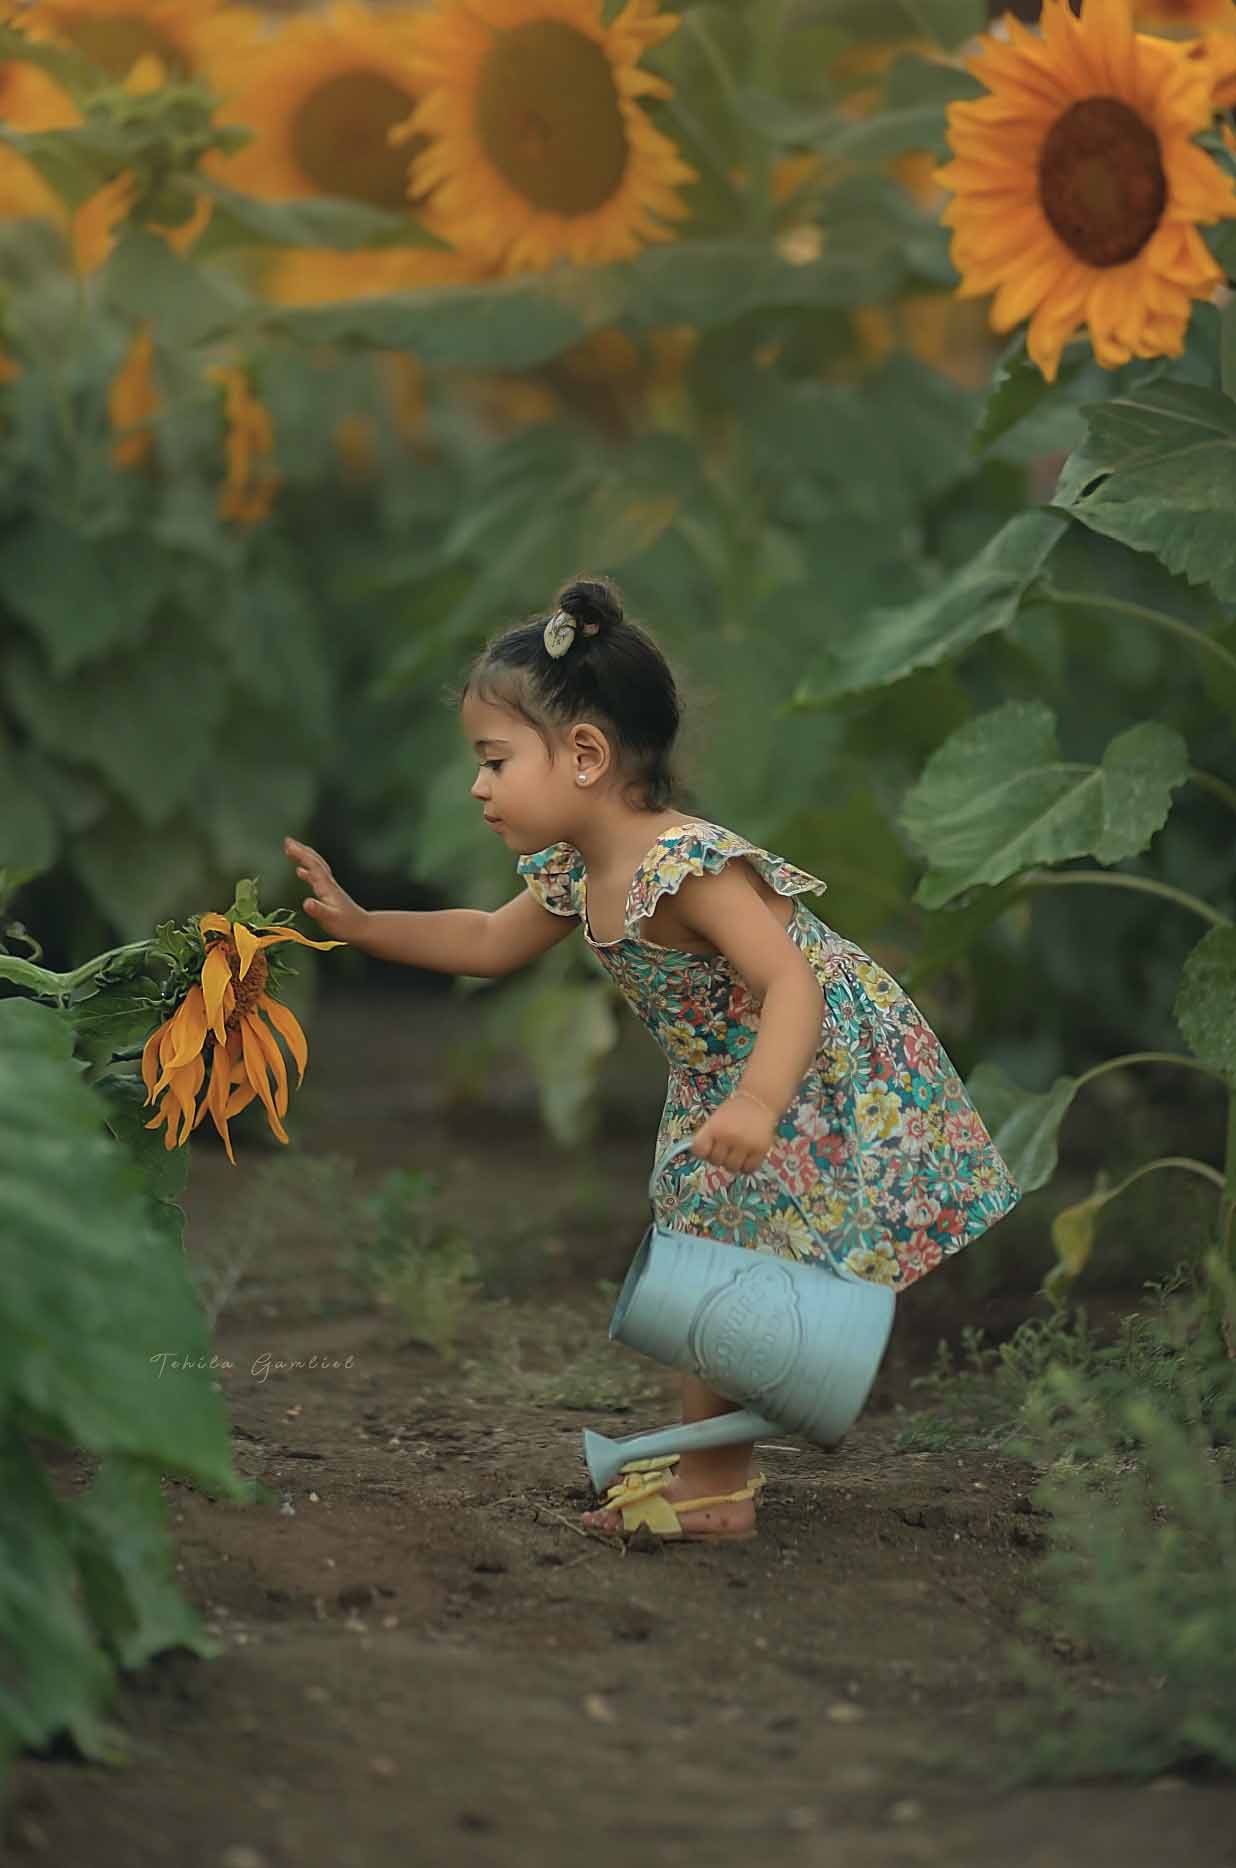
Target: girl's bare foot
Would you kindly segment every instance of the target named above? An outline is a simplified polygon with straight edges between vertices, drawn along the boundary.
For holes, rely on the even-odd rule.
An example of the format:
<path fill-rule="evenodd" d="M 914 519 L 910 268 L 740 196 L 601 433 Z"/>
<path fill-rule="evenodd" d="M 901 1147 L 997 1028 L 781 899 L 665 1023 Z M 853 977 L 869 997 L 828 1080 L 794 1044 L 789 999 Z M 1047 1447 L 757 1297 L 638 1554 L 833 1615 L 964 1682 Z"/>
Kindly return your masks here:
<path fill-rule="evenodd" d="M 679 1514 L 683 1531 L 698 1534 L 716 1534 L 750 1532 L 755 1527 L 755 1505 L 753 1497 Z M 675 1472 L 669 1484 L 659 1494 L 676 1507 L 679 1499 L 716 1496 L 732 1490 L 742 1490 L 749 1482 L 749 1476 L 732 1477 L 724 1482 L 705 1482 L 689 1476 L 684 1480 L 680 1472 Z M 621 1511 L 611 1507 L 601 1507 L 581 1514 L 583 1528 L 613 1535 L 624 1531 Z"/>

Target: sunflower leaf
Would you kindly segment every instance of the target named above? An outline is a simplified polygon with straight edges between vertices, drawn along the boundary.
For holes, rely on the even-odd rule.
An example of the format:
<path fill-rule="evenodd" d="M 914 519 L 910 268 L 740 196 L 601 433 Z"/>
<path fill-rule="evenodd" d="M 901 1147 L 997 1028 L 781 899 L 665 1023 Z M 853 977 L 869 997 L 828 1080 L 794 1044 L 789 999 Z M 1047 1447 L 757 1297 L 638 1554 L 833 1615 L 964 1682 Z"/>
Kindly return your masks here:
<path fill-rule="evenodd" d="M 825 705 L 845 695 L 892 684 L 918 668 L 931 666 L 966 652 L 984 636 L 1008 628 L 1016 616 L 1026 590 L 1066 528 L 1062 518 L 1031 511 L 1011 519 L 978 555 L 924 596 L 894 608 L 873 610 L 864 620 L 864 627 L 832 641 L 827 659 L 816 665 L 801 682 L 795 696 L 796 706 Z"/>
<path fill-rule="evenodd" d="M 1202 939 L 1186 958 L 1172 1013 L 1187 1043 L 1197 1059 L 1224 1073 L 1236 1095 L 1236 928 L 1215 926 Z"/>
<path fill-rule="evenodd" d="M 1236 603 L 1236 534 L 1230 520 L 1236 501 L 1236 404 L 1219 392 L 1190 383 L 1160 381 L 1134 390 L 1114 400 L 1082 409 L 1090 424 L 1086 440 L 1064 465 L 1052 509 L 1069 513 L 1091 529 L 1153 556 L 1194 583 L 1208 583 L 1226 603 Z"/>
<path fill-rule="evenodd" d="M 938 908 L 973 887 L 995 885 L 1027 868 L 1089 855 L 1108 866 L 1144 851 L 1168 817 L 1173 793 L 1189 776 L 1188 747 L 1179 733 L 1156 722 L 1141 722 L 1111 740 L 1099 765 L 1060 759 L 1053 712 L 1041 702 L 1013 701 L 963 724 L 932 754 L 915 786 L 907 793 L 898 822 L 931 865 L 913 898 L 926 908 Z"/>
<path fill-rule="evenodd" d="M 413 246 L 451 250 L 412 215 L 386 211 L 355 200 L 325 196 L 277 201 L 262 200 L 229 188 L 210 177 L 198 175 L 194 183 L 215 204 L 211 220 L 195 244 L 194 255 L 199 258 L 255 242 L 281 246 L 324 248 L 339 251 Z"/>
<path fill-rule="evenodd" d="M 1044 1092 L 1025 1091 L 997 1066 L 986 1060 L 967 1078 L 965 1086 L 997 1148 L 1024 1194 L 1048 1184 L 1058 1164 L 1058 1134 L 1080 1084 L 1078 1078 L 1061 1076 Z"/>

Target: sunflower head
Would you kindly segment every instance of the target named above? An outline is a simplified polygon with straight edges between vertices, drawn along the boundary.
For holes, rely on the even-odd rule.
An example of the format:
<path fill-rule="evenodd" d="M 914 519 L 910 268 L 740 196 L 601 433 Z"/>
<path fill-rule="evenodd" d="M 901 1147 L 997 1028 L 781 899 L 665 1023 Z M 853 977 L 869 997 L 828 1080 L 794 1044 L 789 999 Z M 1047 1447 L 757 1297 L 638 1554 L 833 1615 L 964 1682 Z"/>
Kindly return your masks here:
<path fill-rule="evenodd" d="M 280 1142 L 289 1141 L 281 1120 L 288 1108 L 289 1094 L 286 1066 L 276 1038 L 286 1043 L 302 1081 L 308 1053 L 303 1031 L 292 1013 L 271 994 L 275 958 L 270 949 L 290 940 L 321 951 L 344 943 L 314 940 L 263 916 L 255 927 L 230 916 L 207 913 L 185 930 L 162 929 L 156 947 L 172 958 L 181 979 L 196 972 L 172 1014 L 147 1039 L 140 1066 L 147 1102 L 160 1105 L 146 1128 L 165 1127 L 164 1148 L 182 1145 L 209 1112 L 232 1164 L 236 1165 L 227 1124 L 256 1097 L 263 1102 L 270 1128 Z M 252 883 L 241 884 L 237 897 L 256 920 L 256 895 Z M 208 1086 L 200 1108 L 195 1103 L 204 1083 Z"/>
<path fill-rule="evenodd" d="M 412 151 L 409 193 L 430 203 L 437 227 L 461 252 L 472 253 L 510 272 L 543 269 L 559 258 L 592 264 L 630 258 L 646 243 L 672 238 L 671 224 L 686 214 L 680 191 L 696 174 L 650 120 L 639 99 L 671 96 L 670 84 L 639 66 L 642 55 L 676 29 L 677 17 L 658 13 L 658 0 L 631 0 L 610 24 L 603 19 L 601 0 L 434 0 L 416 18 L 413 70 L 421 101 L 394 135 Z"/>
<path fill-rule="evenodd" d="M 1064 0 L 1044 0 L 1041 37 L 1006 16 L 1007 41 L 988 35 L 968 65 L 989 89 L 987 97 L 949 105 L 949 142 L 955 158 L 936 177 L 954 196 L 942 218 L 953 229 L 952 252 L 963 298 L 995 292 L 990 323 L 1006 331 L 1028 316 L 1027 348 L 1047 379 L 1054 378 L 1064 344 L 1085 323 L 1099 364 L 1113 368 L 1134 358 L 1181 352 L 1194 298 L 1208 296 L 1223 277 L 1198 232 L 1198 224 L 1236 214 L 1236 189 L 1193 139 L 1211 120 L 1213 76 L 1209 60 L 1192 57 L 1184 45 L 1133 32 L 1127 0 L 1088 0 L 1080 19 Z"/>
<path fill-rule="evenodd" d="M 137 65 L 175 77 L 191 76 L 200 69 L 204 38 L 225 0 L 41 0 L 23 13 L 22 20 L 31 37 L 69 45 L 116 80 L 125 80 Z M 252 16 L 238 8 L 229 8 L 227 17 L 230 30 L 251 29 Z"/>
<path fill-rule="evenodd" d="M 304 15 L 257 41 L 242 37 L 231 42 L 221 30 L 213 34 L 205 60 L 206 75 L 224 98 L 217 120 L 242 124 L 253 132 L 253 140 L 235 154 L 210 158 L 212 171 L 232 186 L 273 200 L 335 194 L 389 210 L 407 210 L 407 154 L 392 147 L 387 133 L 406 118 L 419 99 L 410 64 L 410 32 L 415 9 L 392 5 L 375 14 L 353 0 L 342 0 L 322 11 Z"/>

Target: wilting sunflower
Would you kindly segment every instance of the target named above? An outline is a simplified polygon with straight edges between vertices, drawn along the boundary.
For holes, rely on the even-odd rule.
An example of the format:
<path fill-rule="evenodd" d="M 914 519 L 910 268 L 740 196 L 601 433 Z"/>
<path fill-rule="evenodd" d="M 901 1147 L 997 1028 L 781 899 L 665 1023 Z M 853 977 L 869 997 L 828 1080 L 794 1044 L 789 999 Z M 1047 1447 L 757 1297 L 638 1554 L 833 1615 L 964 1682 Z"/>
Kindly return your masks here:
<path fill-rule="evenodd" d="M 219 516 L 243 525 L 255 524 L 268 516 L 281 478 L 271 465 L 274 449 L 274 435 L 269 413 L 254 393 L 247 373 L 241 366 L 221 364 L 209 368 L 206 376 L 223 387 L 225 402 L 227 475 L 218 497 Z"/>
<path fill-rule="evenodd" d="M 639 67 L 640 57 L 675 30 L 678 19 L 658 12 L 659 0 L 631 0 L 608 26 L 599 0 L 434 0 L 415 20 L 412 71 L 422 99 L 393 138 L 412 145 L 409 189 L 414 199 L 427 198 L 445 235 L 460 250 L 490 260 L 508 272 L 543 269 L 559 258 L 589 265 L 630 258 L 645 244 L 673 237 L 668 223 L 685 217 L 680 188 L 697 178 L 671 140 L 653 126 L 638 99 L 672 95 L 670 84 Z"/>
<path fill-rule="evenodd" d="M 23 131 L 59 130 L 79 125 L 82 117 L 72 99 L 48 76 L 25 59 L 0 60 L 0 121 L 9 129 Z M 0 147 L 0 211 L 5 219 L 30 217 L 63 222 L 65 215 L 59 197 L 23 157 L 7 147 Z"/>
<path fill-rule="evenodd" d="M 158 410 L 159 400 L 154 375 L 154 344 L 149 326 L 142 326 L 134 336 L 125 359 L 110 387 L 108 397 L 109 418 L 116 437 L 113 443 L 112 458 L 116 466 L 130 470 L 141 467 L 154 451 L 153 419 Z"/>
<path fill-rule="evenodd" d="M 22 12 L 20 21 L 31 37 L 70 45 L 116 79 L 125 79 L 137 62 L 156 60 L 167 75 L 181 77 L 195 75 L 201 66 L 204 47 L 224 0 L 40 0 Z M 251 35 L 256 28 L 256 16 L 238 7 L 227 11 L 229 33 L 242 30 Z"/>
<path fill-rule="evenodd" d="M 289 1141 L 280 1119 L 288 1111 L 288 1073 L 275 1034 L 283 1038 L 298 1069 L 298 1088 L 309 1056 L 304 1033 L 292 1012 L 268 993 L 269 964 L 262 950 L 272 944 L 291 940 L 322 951 L 345 943 L 311 939 L 288 927 L 267 928 L 259 932 L 210 912 L 197 918 L 207 948 L 199 982 L 191 986 L 176 1012 L 148 1038 L 140 1061 L 147 1105 L 163 1097 L 157 1114 L 145 1127 L 152 1129 L 166 1123 L 165 1149 L 183 1145 L 209 1111 L 233 1166 L 235 1162 L 228 1127 L 229 1120 L 257 1097 L 263 1100 L 270 1128 L 280 1142 Z M 211 1059 L 206 1096 L 195 1114 L 196 1099 L 207 1076 L 207 1054 Z"/>
<path fill-rule="evenodd" d="M 1027 349 L 1047 380 L 1054 380 L 1064 344 L 1086 323 L 1098 363 L 1110 369 L 1137 357 L 1181 354 L 1193 298 L 1208 296 L 1223 279 L 1198 230 L 1198 223 L 1236 215 L 1234 185 L 1191 139 L 1210 122 L 1212 78 L 1208 60 L 1190 59 L 1184 46 L 1132 31 L 1127 0 L 1088 0 L 1079 20 L 1064 0 L 1044 0 L 1041 37 L 1006 15 L 1007 43 L 988 34 L 968 66 L 988 87 L 990 96 L 948 106 L 948 140 L 955 157 L 937 176 L 955 195 L 941 218 L 954 229 L 951 250 L 963 298 L 996 292 L 989 318 L 994 329 L 1005 332 L 1028 316 Z"/>

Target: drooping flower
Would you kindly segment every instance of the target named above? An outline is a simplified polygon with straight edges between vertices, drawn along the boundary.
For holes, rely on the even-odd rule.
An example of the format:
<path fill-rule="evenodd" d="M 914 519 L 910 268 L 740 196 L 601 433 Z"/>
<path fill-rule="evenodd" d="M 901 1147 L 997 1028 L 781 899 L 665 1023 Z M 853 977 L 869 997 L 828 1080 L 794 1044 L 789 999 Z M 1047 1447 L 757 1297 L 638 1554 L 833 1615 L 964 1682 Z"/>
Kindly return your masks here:
<path fill-rule="evenodd" d="M 345 943 L 311 939 L 288 927 L 270 927 L 257 932 L 212 912 L 196 918 L 207 949 L 199 981 L 192 986 L 174 1013 L 149 1036 L 142 1053 L 141 1070 L 148 1105 L 162 1099 L 149 1130 L 165 1125 L 164 1145 L 167 1150 L 184 1144 L 208 1112 L 235 1166 L 228 1122 L 258 1096 L 263 1103 L 270 1128 L 280 1142 L 289 1141 L 280 1119 L 288 1110 L 287 1069 L 275 1035 L 285 1041 L 302 1082 L 308 1054 L 304 1033 L 292 1012 L 268 993 L 269 963 L 262 949 L 289 940 L 322 951 Z M 195 1102 L 207 1077 L 209 1056 L 209 1081 L 200 1109 Z"/>
<path fill-rule="evenodd" d="M 7 129 L 31 132 L 64 129 L 80 125 L 81 116 L 72 98 L 45 73 L 25 59 L 0 59 L 0 121 Z M 63 222 L 64 212 L 58 196 L 19 152 L 0 144 L 0 213 L 5 219 L 36 218 Z"/>
<path fill-rule="evenodd" d="M 640 67 L 642 55 L 677 29 L 678 17 L 659 13 L 659 0 L 630 0 L 611 23 L 604 22 L 601 0 L 432 0 L 415 21 L 412 69 L 421 100 L 393 137 L 412 146 L 409 188 L 413 198 L 426 198 L 447 238 L 461 251 L 491 261 L 507 272 L 545 269 L 558 258 L 590 265 L 628 259 L 649 242 L 668 240 L 687 211 L 680 190 L 697 178 L 672 141 L 653 125 L 639 99 L 672 95 L 670 83 Z"/>
<path fill-rule="evenodd" d="M 220 517 L 248 526 L 268 517 L 281 478 L 269 464 L 274 450 L 273 429 L 268 411 L 254 394 L 248 374 L 241 366 L 221 364 L 207 370 L 208 377 L 222 386 L 225 397 L 227 476 L 219 494 L 218 507 Z"/>
<path fill-rule="evenodd" d="M 948 106 L 948 139 L 954 158 L 937 177 L 955 195 L 941 217 L 953 230 L 951 251 L 963 298 L 995 293 L 989 321 L 1003 332 L 1029 317 L 1028 352 L 1048 380 L 1054 380 L 1063 346 L 1085 323 L 1099 364 L 1114 368 L 1134 358 L 1181 353 L 1194 297 L 1208 297 L 1223 276 L 1198 232 L 1198 224 L 1236 215 L 1236 189 L 1194 139 L 1212 115 L 1210 66 L 1171 41 L 1133 32 L 1126 0 L 1088 0 L 1079 20 L 1064 0 L 1044 0 L 1041 36 L 1006 15 L 1007 41 L 986 34 L 980 52 L 966 63 L 988 88 L 989 96 Z"/>
<path fill-rule="evenodd" d="M 109 389 L 108 400 L 109 418 L 116 437 L 112 449 L 113 464 L 121 468 L 131 470 L 142 466 L 154 451 L 153 419 L 158 410 L 159 400 L 154 377 L 154 344 L 149 325 L 143 325 L 134 335 L 124 361 Z"/>

